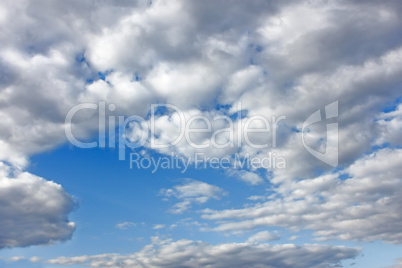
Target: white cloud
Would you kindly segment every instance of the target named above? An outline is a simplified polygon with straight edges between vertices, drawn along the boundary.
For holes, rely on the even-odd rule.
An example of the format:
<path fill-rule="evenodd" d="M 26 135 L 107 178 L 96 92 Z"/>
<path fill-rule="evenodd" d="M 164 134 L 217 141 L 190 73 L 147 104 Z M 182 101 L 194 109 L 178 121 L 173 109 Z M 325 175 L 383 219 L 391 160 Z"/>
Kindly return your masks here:
<path fill-rule="evenodd" d="M 280 185 L 276 190 L 276 198 L 272 200 L 241 209 L 231 209 L 219 211 L 205 210 L 203 218 L 219 221 L 215 231 L 232 231 L 247 230 L 265 226 L 280 226 L 296 230 L 303 229 L 311 229 L 315 231 L 314 235 L 320 240 L 332 239 L 369 241 L 382 240 L 392 243 L 402 243 L 402 230 L 398 222 L 402 221 L 401 214 L 402 172 L 400 164 L 402 160 L 402 150 L 385 148 L 361 158 L 344 171 L 339 173 L 324 175 L 311 179 L 289 182 Z M 343 173 L 351 178 L 343 179 L 339 178 Z"/>
<path fill-rule="evenodd" d="M 266 196 L 253 195 L 253 196 L 248 197 L 247 199 L 252 201 L 256 201 L 260 200 L 262 201 L 266 200 Z"/>
<path fill-rule="evenodd" d="M 243 209 L 208 212 L 204 217 L 220 220 L 216 229 L 221 231 L 279 225 L 284 227 L 313 229 L 322 238 L 381 240 L 398 243 L 402 241 L 402 231 L 398 223 L 401 219 L 400 150 L 391 149 L 401 145 L 401 109 L 378 116 L 383 107 L 401 94 L 402 72 L 402 53 L 400 36 L 402 7 L 398 1 L 330 2 L 312 1 L 308 4 L 292 1 L 221 2 L 209 1 L 155 1 L 149 6 L 148 1 L 94 4 L 81 1 L 48 2 L 39 0 L 34 3 L 27 1 L 2 1 L 0 8 L 0 160 L 9 162 L 20 171 L 27 166 L 31 155 L 48 150 L 66 142 L 64 120 L 68 110 L 78 103 L 104 101 L 116 103 L 118 115 L 147 115 L 151 102 L 179 104 L 186 116 L 199 113 L 208 117 L 225 114 L 233 115 L 237 110 L 236 102 L 240 101 L 248 117 L 255 115 L 286 115 L 286 120 L 278 128 L 277 147 L 270 150 L 286 158 L 287 170 L 274 170 L 269 180 L 277 194 L 267 202 Z M 12 179 L 5 173 L 0 189 L 5 189 L 2 197 L 7 205 L 0 208 L 0 220 L 8 229 L 11 225 L 25 226 L 23 231 L 16 228 L 1 234 L 0 247 L 22 246 L 68 239 L 75 226 L 66 218 L 72 207 L 72 200 L 59 185 L 23 172 L 18 173 L 18 179 Z M 339 100 L 339 163 L 352 178 L 340 179 L 341 172 L 314 177 L 318 169 L 326 172 L 332 169 L 309 155 L 301 145 L 300 125 L 311 113 L 335 100 Z M 224 194 L 219 187 L 192 180 L 161 192 L 166 197 L 180 199 L 170 211 L 181 214 L 195 204 L 203 204 Z M 77 115 L 72 125 L 78 138 L 91 138 L 98 127 L 98 117 L 94 114 Z M 159 141 L 169 140 L 177 134 L 177 116 L 162 116 L 157 119 Z M 220 150 L 212 147 L 202 151 L 209 156 L 229 156 L 236 152 L 261 157 L 268 151 L 244 146 Z M 173 151 L 188 157 L 199 151 L 181 141 L 176 147 L 158 151 L 164 153 Z M 264 181 L 252 169 L 238 173 L 239 178 L 255 186 Z M 391 148 L 364 156 L 375 145 L 389 143 Z M 326 135 L 323 124 L 312 137 L 313 143 Z M 32 189 L 39 189 L 43 196 L 55 198 L 51 204 L 34 193 Z M 24 202 L 9 195 L 13 191 L 25 197 Z M 195 140 L 202 143 L 209 135 L 198 135 Z M 28 203 L 36 208 L 28 215 L 25 209 Z M 236 120 L 234 128 L 238 131 L 242 121 Z M 230 108 L 217 111 L 217 107 L 225 105 Z M 253 138 L 261 142 L 269 136 Z M 325 143 L 315 143 L 321 150 Z M 98 72 L 105 73 L 103 81 Z"/>
<path fill-rule="evenodd" d="M 15 256 L 8 258 L 7 261 L 11 261 L 13 262 L 25 260 L 25 257 L 23 256 Z"/>
<path fill-rule="evenodd" d="M 251 185 L 255 185 L 262 184 L 264 181 L 259 175 L 253 172 L 248 171 L 244 170 L 231 170 L 227 173 L 233 176 L 237 176 L 240 180 L 242 180 L 247 183 Z"/>
<path fill-rule="evenodd" d="M 177 104 L 187 112 L 197 109 L 206 113 L 217 113 L 211 102 L 228 106 L 240 100 L 250 115 L 286 115 L 288 126 L 281 129 L 280 144 L 276 150 L 292 163 L 285 173 L 278 171 L 277 178 L 310 177 L 319 163 L 306 154 L 301 146 L 299 134 L 290 130 L 299 126 L 313 110 L 336 99 L 345 107 L 355 107 L 342 114 L 340 162 L 348 164 L 369 148 L 373 133 L 372 114 L 399 94 L 397 85 L 401 84 L 400 43 L 397 38 L 401 24 L 398 3 L 346 3 L 336 1 L 330 4 L 317 1 L 308 5 L 292 1 L 280 2 L 269 1 L 247 5 L 241 2 L 216 4 L 178 1 L 153 1 L 151 6 L 146 0 L 135 3 L 105 3 L 98 5 L 76 2 L 48 4 L 42 1 L 17 5 L 10 1 L 0 7 L 5 17 L 19 17 L 19 21 L 11 23 L 1 19 L 0 83 L 5 88 L 0 94 L 0 150 L 0 158 L 20 167 L 26 166 L 30 155 L 47 150 L 65 142 L 64 117 L 70 108 L 83 101 L 106 101 L 116 103 L 116 113 L 127 115 L 146 115 L 151 102 Z M 79 138 L 90 137 L 97 128 L 97 116 L 77 118 L 73 124 Z M 238 150 L 216 150 L 210 147 L 209 155 L 231 154 Z M 195 151 L 180 143 L 177 151 L 187 156 Z M 160 137 L 170 136 L 172 130 L 165 123 Z M 226 10 L 225 14 L 213 16 L 218 7 Z M 98 72 L 106 73 L 104 81 L 98 77 Z M 372 17 L 380 18 L 375 24 Z M 241 151 L 249 151 L 246 145 Z M 38 16 L 45 10 L 47 15 Z M 262 153 L 251 150 L 254 154 Z M 47 31 L 40 30 L 46 26 Z"/>
<path fill-rule="evenodd" d="M 158 230 L 156 229 L 161 229 L 165 228 L 165 224 L 155 224 L 153 227 L 153 229 Z"/>
<path fill-rule="evenodd" d="M 175 204 L 170 210 L 172 213 L 179 214 L 184 212 L 191 208 L 193 203 L 197 204 L 201 204 L 205 203 L 210 199 L 219 199 L 221 195 L 224 195 L 225 193 L 222 189 L 216 186 L 210 184 L 195 180 L 191 179 L 186 179 L 183 184 L 174 186 L 172 189 L 162 189 L 159 193 L 167 197 L 174 197 L 182 201 Z"/>
<path fill-rule="evenodd" d="M 133 227 L 136 227 L 137 224 L 133 222 L 120 222 L 122 223 L 118 223 L 114 226 L 117 228 L 123 230 Z"/>
<path fill-rule="evenodd" d="M 288 238 L 289 241 L 293 241 L 299 238 L 299 236 L 295 235 Z"/>
<path fill-rule="evenodd" d="M 251 243 L 255 242 L 259 242 L 279 240 L 282 237 L 277 233 L 279 232 L 272 232 L 274 233 L 267 231 L 261 231 L 251 236 L 250 238 L 246 241 Z"/>
<path fill-rule="evenodd" d="M 111 254 L 104 254 L 88 256 L 66 257 L 60 257 L 46 261 L 48 264 L 71 265 L 85 265 L 91 267 L 282 267 L 297 268 L 312 267 L 316 268 L 333 267 L 333 265 L 339 265 L 342 260 L 356 257 L 360 250 L 356 249 L 338 246 L 314 245 L 303 245 L 299 246 L 291 244 L 277 245 L 261 244 L 239 243 L 232 243 L 213 245 L 199 241 L 183 240 L 176 241 L 166 241 L 159 243 L 145 246 L 141 251 L 129 255 Z"/>
<path fill-rule="evenodd" d="M 59 241 L 64 241 L 70 239 L 75 228 L 75 224 L 68 219 L 68 214 L 74 209 L 75 205 L 72 197 L 68 195 L 60 185 L 43 179 L 26 172 L 17 172 L 13 178 L 8 176 L 7 166 L 0 162 L 1 177 L 0 178 L 0 202 L 2 205 L 0 208 L 0 225 L 2 229 L 0 236 L 0 248 L 13 247 L 24 247 L 32 245 L 49 244 Z"/>
<path fill-rule="evenodd" d="M 29 262 L 36 263 L 38 262 L 41 261 L 41 258 L 37 256 L 34 256 L 29 259 L 31 261 Z"/>
<path fill-rule="evenodd" d="M 197 221 L 195 221 L 191 218 L 184 218 L 169 226 L 169 229 L 178 228 L 182 229 L 185 228 L 189 229 L 192 227 L 196 227 L 198 228 L 202 226 L 206 225 L 206 223 L 201 223 Z"/>

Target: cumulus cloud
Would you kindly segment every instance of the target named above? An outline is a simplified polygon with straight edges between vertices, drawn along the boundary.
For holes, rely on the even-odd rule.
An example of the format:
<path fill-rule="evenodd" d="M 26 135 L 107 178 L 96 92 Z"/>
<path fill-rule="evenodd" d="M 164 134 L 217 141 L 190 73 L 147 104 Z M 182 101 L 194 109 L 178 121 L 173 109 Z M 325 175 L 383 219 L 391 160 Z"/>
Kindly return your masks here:
<path fill-rule="evenodd" d="M 201 204 L 205 203 L 210 199 L 219 199 L 221 195 L 226 193 L 220 188 L 216 186 L 203 182 L 191 179 L 186 179 L 183 184 L 174 186 L 172 189 L 161 189 L 160 194 L 168 198 L 173 197 L 182 201 L 175 204 L 170 210 L 172 213 L 179 214 L 184 212 L 191 208 L 193 203 L 197 204 Z"/>
<path fill-rule="evenodd" d="M 285 267 L 300 268 L 309 267 L 322 268 L 340 264 L 342 260 L 353 258 L 358 255 L 359 250 L 354 248 L 349 248 L 341 246 L 332 246 L 312 244 L 302 245 L 299 246 L 291 244 L 277 245 L 244 243 L 232 243 L 213 245 L 199 241 L 183 240 L 173 241 L 169 240 L 151 244 L 146 246 L 140 251 L 129 255 L 111 254 L 105 254 L 85 256 L 69 257 L 60 257 L 45 261 L 50 264 L 69 265 L 83 265 L 91 267 Z"/>
<path fill-rule="evenodd" d="M 165 224 L 155 224 L 152 229 L 155 229 L 156 230 L 165 228 Z"/>
<path fill-rule="evenodd" d="M 253 197 L 249 199 L 265 201 L 245 208 L 219 211 L 205 210 L 204 218 L 219 221 L 215 230 L 222 231 L 242 230 L 270 226 L 280 226 L 295 229 L 313 229 L 317 238 L 330 239 L 383 240 L 394 243 L 402 242 L 401 217 L 400 154 L 401 105 L 395 111 L 383 113 L 383 107 L 401 95 L 402 71 L 402 6 L 400 1 L 307 1 L 229 1 L 134 1 L 91 3 L 79 1 L 58 2 L 21 0 L 0 2 L 0 161 L 6 161 L 19 170 L 15 179 L 4 175 L 0 189 L 4 190 L 0 222 L 10 230 L 2 233 L 0 247 L 23 246 L 48 243 L 69 238 L 75 226 L 66 218 L 73 206 L 72 200 L 59 185 L 23 172 L 31 156 L 65 143 L 65 116 L 71 108 L 80 103 L 105 101 L 116 105 L 116 111 L 109 115 L 148 115 L 151 103 L 170 103 L 178 106 L 186 117 L 202 115 L 209 119 L 224 115 L 233 118 L 234 133 L 238 134 L 247 119 L 257 115 L 287 117 L 278 124 L 274 146 L 272 131 L 266 135 L 251 134 L 250 139 L 258 143 L 271 142 L 268 149 L 249 147 L 241 136 L 241 144 L 220 149 L 213 146 L 199 150 L 183 141 L 168 149 L 157 149 L 161 153 L 176 152 L 187 157 L 199 152 L 218 157 L 249 154 L 254 157 L 264 157 L 269 151 L 285 157 L 287 165 L 285 170 L 270 170 L 267 180 L 273 185 L 275 194 L 265 198 Z M 309 115 L 333 101 L 339 102 L 339 169 L 334 172 L 332 168 L 311 156 L 302 145 L 303 134 L 316 149 L 325 151 L 326 134 L 325 124 L 318 125 L 311 133 L 302 133 L 302 123 Z M 222 195 L 224 191 L 216 186 L 188 179 L 184 184 L 160 191 L 165 197 L 179 199 L 170 212 L 183 213 L 196 204 L 203 204 Z M 71 125 L 78 139 L 90 139 L 99 128 L 97 111 L 77 113 Z M 177 137 L 179 113 L 160 114 L 156 119 L 156 137 L 159 142 L 169 141 Z M 241 179 L 253 186 L 265 181 L 253 170 L 234 172 Z M 195 133 L 193 141 L 200 144 L 211 138 L 211 133 Z M 305 252 L 305 248 L 280 246 L 280 250 Z M 222 120 L 213 123 L 211 130 L 229 126 Z M 78 257 L 73 260 L 94 263 L 99 259 Z M 233 139 L 224 132 L 218 140 L 223 143 Z M 373 153 L 373 145 L 391 146 Z M 248 253 L 250 245 L 235 245 Z M 301 263 L 305 266 L 319 266 L 323 263 Z M 15 193 L 23 197 L 17 200 L 9 193 Z M 291 264 L 279 261 L 281 268 Z M 136 129 L 129 133 L 135 136 L 140 133 Z M 274 250 L 268 246 L 262 246 L 261 250 Z M 204 246 L 218 251 L 218 246 Z M 181 241 L 190 245 L 200 243 Z M 317 177 L 317 171 L 325 174 Z M 35 209 L 27 209 L 27 203 Z M 129 225 L 121 222 L 123 228 Z"/>
<path fill-rule="evenodd" d="M 2 231 L 0 235 L 0 248 L 17 247 L 24 247 L 32 245 L 45 244 L 50 244 L 59 241 L 64 241 L 70 239 L 75 228 L 75 224 L 68 219 L 68 214 L 74 209 L 75 204 L 71 196 L 68 195 L 60 185 L 43 179 L 26 172 L 17 172 L 14 177 L 9 177 L 9 171 L 5 164 L 1 163 L 0 192 L 0 202 L 2 205 L 0 208 L 0 224 Z"/>
<path fill-rule="evenodd" d="M 212 220 L 218 220 L 218 226 L 213 229 L 219 231 L 231 231 L 248 230 L 266 226 L 280 226 L 296 230 L 305 229 L 310 229 L 315 231 L 314 235 L 320 240 L 334 239 L 349 240 L 361 240 L 365 241 L 382 240 L 392 243 L 402 243 L 402 230 L 399 223 L 401 220 L 402 172 L 400 163 L 402 159 L 402 150 L 385 148 L 363 157 L 343 171 L 336 173 L 324 175 L 310 179 L 290 182 L 282 184 L 275 189 L 275 197 L 266 202 L 240 209 L 231 209 L 219 211 L 204 210 L 204 218 Z"/>
<path fill-rule="evenodd" d="M 117 104 L 116 115 L 147 115 L 151 103 L 169 103 L 177 105 L 187 113 L 199 112 L 204 115 L 219 114 L 215 104 L 228 108 L 229 116 L 236 112 L 236 104 L 239 100 L 249 115 L 286 115 L 286 122 L 279 127 L 278 144 L 274 151 L 292 163 L 285 172 L 278 171 L 274 179 L 281 180 L 296 177 L 310 177 L 317 168 L 329 169 L 306 153 L 300 142 L 300 133 L 295 131 L 313 111 L 335 100 L 339 99 L 341 126 L 340 164 L 349 164 L 370 147 L 371 140 L 375 138 L 373 116 L 384 104 L 400 95 L 398 86 L 401 82 L 401 43 L 399 31 L 402 23 L 398 12 L 402 9 L 399 3 L 392 1 L 358 3 L 337 1 L 329 3 L 314 1 L 308 3 L 293 1 L 268 1 L 246 5 L 240 1 L 229 3 L 169 1 L 106 3 L 95 5 L 76 1 L 60 4 L 49 4 L 44 0 L 34 4 L 22 0 L 19 5 L 9 1 L 2 4 L 3 18 L 19 16 L 20 20 L 9 23 L 7 19 L 0 20 L 2 48 L 0 52 L 0 82 L 4 89 L 0 93 L 0 149 L 0 158 L 20 167 L 26 166 L 30 155 L 52 148 L 65 142 L 64 119 L 69 109 L 78 103 L 104 101 Z M 72 125 L 78 138 L 89 138 L 98 127 L 96 113 L 76 116 Z M 244 146 L 220 150 L 211 147 L 204 152 L 214 156 L 230 155 L 238 151 L 260 155 L 267 152 Z M 157 135 L 161 140 L 172 135 L 172 129 L 177 128 L 175 120 L 161 116 L 158 120 L 162 130 Z M 180 142 L 174 150 L 188 157 L 197 150 Z M 226 12 L 215 13 L 220 8 Z M 48 31 L 40 31 L 46 25 Z M 203 142 L 205 136 L 197 138 Z M 256 140 L 264 139 L 255 135 Z"/>

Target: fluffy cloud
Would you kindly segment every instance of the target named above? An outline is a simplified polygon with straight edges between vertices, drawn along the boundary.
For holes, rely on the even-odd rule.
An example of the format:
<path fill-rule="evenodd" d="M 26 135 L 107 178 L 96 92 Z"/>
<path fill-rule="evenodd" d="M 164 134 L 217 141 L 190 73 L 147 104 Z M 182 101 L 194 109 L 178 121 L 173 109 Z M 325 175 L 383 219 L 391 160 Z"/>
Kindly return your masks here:
<path fill-rule="evenodd" d="M 145 1 L 93 4 L 80 1 L 57 2 L 20 0 L 0 2 L 0 158 L 22 171 L 29 163 L 29 156 L 65 143 L 65 116 L 71 108 L 80 103 L 105 101 L 116 104 L 117 110 L 106 115 L 148 115 L 150 103 L 170 103 L 179 106 L 186 117 L 199 114 L 211 119 L 215 116 L 227 115 L 233 118 L 236 134 L 247 119 L 257 115 L 287 117 L 277 126 L 276 147 L 262 150 L 245 144 L 221 149 L 214 148 L 196 149 L 184 141 L 167 150 L 157 150 L 162 153 L 176 152 L 187 157 L 201 151 L 208 156 L 230 156 L 236 153 L 262 157 L 270 150 L 286 159 L 287 169 L 270 171 L 268 178 L 274 187 L 267 202 L 242 209 L 205 212 L 204 218 L 221 221 L 215 229 L 221 231 L 241 230 L 275 225 L 297 229 L 313 229 L 319 238 L 382 240 L 401 243 L 400 170 L 400 138 L 401 122 L 400 107 L 389 113 L 382 113 L 384 106 L 399 97 L 402 80 L 401 3 L 397 1 L 307 1 L 256 1 L 249 3 L 242 1 Z M 21 246 L 67 239 L 75 227 L 66 218 L 72 207 L 71 198 L 57 185 L 21 171 L 14 180 L 6 174 L 2 180 L 4 205 L 1 210 L 1 222 L 11 230 L 2 234 L 3 246 Z M 326 132 L 325 124 L 318 125 L 311 133 L 301 133 L 302 122 L 312 113 L 333 101 L 339 101 L 339 161 L 341 170 L 331 174 L 332 168 L 309 155 L 300 142 L 304 134 L 310 145 L 319 150 L 325 150 Z M 171 210 L 181 214 L 195 204 L 202 204 L 221 195 L 223 191 L 214 185 L 188 180 L 185 184 L 162 190 L 162 195 L 180 200 Z M 91 138 L 99 127 L 97 113 L 76 114 L 72 126 L 77 138 Z M 178 114 L 158 116 L 156 135 L 159 141 L 169 141 L 177 135 Z M 232 172 L 250 184 L 258 184 L 264 181 L 252 170 Z M 258 142 L 273 141 L 272 133 L 265 135 L 252 135 L 251 139 Z M 198 133 L 193 136 L 195 142 L 201 143 L 210 138 L 210 134 Z M 392 147 L 372 154 L 372 146 L 388 144 Z M 212 130 L 226 126 L 225 122 L 214 122 Z M 305 250 L 300 248 L 281 246 L 280 250 Z M 26 198 L 17 200 L 9 194 L 14 192 Z M 85 257 L 78 257 L 92 263 L 98 260 Z M 26 204 L 32 204 L 37 210 L 26 209 Z M 51 203 L 40 197 L 54 197 Z M 236 112 L 241 112 L 243 120 L 236 118 Z M 231 136 L 223 135 L 220 140 L 224 142 Z M 250 246 L 235 245 L 247 251 Z M 321 264 L 302 263 L 307 267 Z M 325 174 L 316 178 L 317 170 Z M 15 226 L 31 230 L 30 234 Z M 35 194 L 36 189 L 40 189 L 41 196 Z"/>
<path fill-rule="evenodd" d="M 240 1 L 229 3 L 169 1 L 106 3 L 95 5 L 76 1 L 60 4 L 41 1 L 34 4 L 21 0 L 18 5 L 10 1 L 1 4 L 3 17 L 0 21 L 2 48 L 0 52 L 0 83 L 4 89 L 0 93 L 0 149 L 0 158 L 20 167 L 26 166 L 30 155 L 56 146 L 66 141 L 64 133 L 64 118 L 70 108 L 79 103 L 104 101 L 117 104 L 116 114 L 146 116 L 151 102 L 176 104 L 187 113 L 196 110 L 203 114 L 218 114 L 216 104 L 229 107 L 229 115 L 236 112 L 236 102 L 241 101 L 244 109 L 250 115 L 287 115 L 286 123 L 279 128 L 277 152 L 292 163 L 285 172 L 276 172 L 277 180 L 311 176 L 316 168 L 328 169 L 306 153 L 300 142 L 300 134 L 295 131 L 313 111 L 335 100 L 340 102 L 341 135 L 340 164 L 350 164 L 363 152 L 369 148 L 371 140 L 375 138 L 373 116 L 387 102 L 398 96 L 401 79 L 399 30 L 402 23 L 399 16 L 400 4 L 392 1 L 358 3 L 337 1 L 326 3 L 321 2 L 271 1 L 246 5 Z M 73 126 L 78 137 L 90 137 L 98 127 L 96 114 L 76 116 Z M 238 152 L 266 153 L 244 146 L 225 150 L 207 149 L 208 155 L 229 155 Z M 160 122 L 162 132 L 157 135 L 162 139 L 170 135 L 175 122 Z M 195 151 L 181 142 L 174 150 L 187 156 Z M 19 16 L 19 21 L 8 22 L 6 18 Z M 219 8 L 226 11 L 216 13 Z M 46 25 L 47 31 L 40 30 Z"/>
<path fill-rule="evenodd" d="M 174 197 L 182 201 L 175 204 L 170 210 L 172 213 L 179 214 L 184 212 L 190 208 L 193 203 L 200 204 L 206 203 L 210 199 L 219 199 L 221 195 L 226 194 L 223 190 L 216 186 L 210 184 L 195 180 L 191 179 L 186 179 L 183 184 L 174 186 L 173 189 L 161 189 L 160 194 L 167 197 Z"/>
<path fill-rule="evenodd" d="M 258 174 L 244 170 L 236 171 L 238 170 L 231 170 L 230 169 L 229 174 L 232 175 L 239 177 L 242 180 L 251 185 L 257 185 L 263 183 L 264 181 Z"/>
<path fill-rule="evenodd" d="M 173 241 L 167 240 L 145 246 L 142 250 L 130 255 L 108 254 L 104 254 L 88 256 L 66 257 L 59 257 L 55 259 L 48 260 L 47 263 L 51 264 L 68 265 L 83 265 L 91 267 L 273 267 L 290 267 L 294 268 L 311 267 L 319 268 L 330 267 L 334 265 L 339 265 L 342 260 L 356 257 L 359 252 L 358 249 L 337 246 L 315 245 L 305 245 L 299 246 L 291 244 L 279 245 L 240 243 L 233 243 L 214 245 L 198 241 L 184 240 Z"/>
<path fill-rule="evenodd" d="M 0 224 L 2 231 L 0 235 L 0 248 L 11 247 L 22 247 L 41 244 L 47 244 L 70 239 L 75 228 L 75 224 L 68 219 L 68 214 L 74 209 L 75 204 L 71 196 L 68 195 L 60 185 L 43 179 L 26 172 L 18 173 L 12 178 L 8 176 L 9 170 L 2 162 L 0 168 L 1 173 L 0 180 L 0 202 L 2 205 L 0 208 Z"/>
<path fill-rule="evenodd" d="M 282 184 L 272 190 L 276 193 L 271 196 L 271 200 L 241 209 L 232 209 L 220 211 L 205 210 L 203 218 L 220 221 L 214 231 L 231 231 L 248 230 L 266 226 L 281 226 L 295 230 L 306 229 L 312 229 L 319 240 L 333 239 L 370 241 L 375 240 L 382 240 L 392 243 L 402 243 L 402 229 L 399 223 L 402 219 L 401 212 L 402 181 L 401 173 L 402 150 L 385 148 L 358 160 L 347 169 L 338 173 L 324 175 L 311 179 L 290 182 Z"/>

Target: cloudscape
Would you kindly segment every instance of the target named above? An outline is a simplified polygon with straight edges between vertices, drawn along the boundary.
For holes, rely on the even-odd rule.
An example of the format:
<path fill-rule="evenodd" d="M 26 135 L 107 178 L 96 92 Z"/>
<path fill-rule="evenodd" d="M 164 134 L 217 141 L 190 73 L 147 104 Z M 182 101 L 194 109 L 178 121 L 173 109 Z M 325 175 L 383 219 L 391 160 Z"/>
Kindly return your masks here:
<path fill-rule="evenodd" d="M 31 267 L 35 268 L 78 267 L 224 267 L 315 268 L 333 267 L 394 268 L 402 266 L 402 1 L 355 0 L 213 1 L 180 0 L 96 1 L 6 0 L 0 2 L 0 267 Z"/>

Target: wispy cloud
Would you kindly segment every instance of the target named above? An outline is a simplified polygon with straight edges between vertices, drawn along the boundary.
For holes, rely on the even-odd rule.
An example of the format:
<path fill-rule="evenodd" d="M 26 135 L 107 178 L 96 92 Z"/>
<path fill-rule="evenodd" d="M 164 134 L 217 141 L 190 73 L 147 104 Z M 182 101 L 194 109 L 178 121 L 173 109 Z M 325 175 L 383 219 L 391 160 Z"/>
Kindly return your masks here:
<path fill-rule="evenodd" d="M 91 255 L 72 257 L 60 257 L 45 261 L 49 264 L 68 265 L 85 265 L 91 267 L 138 267 L 142 266 L 151 267 L 159 266 L 172 267 L 177 267 L 181 266 L 190 267 L 201 267 L 205 266 L 222 267 L 250 267 L 261 266 L 303 268 L 308 267 L 326 267 L 330 264 L 334 265 L 343 260 L 355 257 L 359 253 L 359 249 L 322 245 L 295 245 L 291 244 L 281 245 L 277 245 L 246 243 L 232 243 L 220 244 L 215 246 L 204 242 L 187 240 L 169 241 L 171 240 L 164 241 L 156 240 L 156 243 L 148 245 L 138 252 L 129 255 L 111 254 Z"/>
<path fill-rule="evenodd" d="M 120 222 L 122 223 L 118 223 L 114 226 L 117 228 L 123 230 L 133 227 L 136 227 L 137 225 L 136 223 L 132 222 Z"/>
<path fill-rule="evenodd" d="M 221 196 L 226 194 L 222 189 L 216 186 L 203 182 L 191 179 L 186 179 L 183 184 L 174 186 L 172 189 L 161 189 L 160 194 L 168 198 L 174 197 L 175 198 L 181 200 L 181 201 L 175 204 L 170 210 L 172 213 L 179 214 L 184 212 L 191 208 L 193 203 L 197 204 L 201 204 L 205 203 L 210 199 L 219 199 Z"/>

